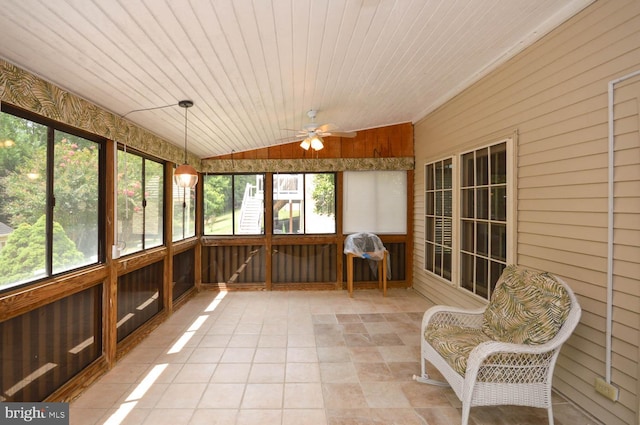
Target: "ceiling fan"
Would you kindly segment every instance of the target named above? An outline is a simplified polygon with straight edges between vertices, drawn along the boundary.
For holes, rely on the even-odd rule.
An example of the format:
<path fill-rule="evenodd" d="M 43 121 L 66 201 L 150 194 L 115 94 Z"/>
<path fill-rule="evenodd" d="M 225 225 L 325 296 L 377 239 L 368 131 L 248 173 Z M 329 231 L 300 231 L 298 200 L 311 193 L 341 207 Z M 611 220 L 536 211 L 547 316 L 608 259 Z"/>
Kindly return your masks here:
<path fill-rule="evenodd" d="M 322 149 L 324 145 L 322 137 L 332 136 L 352 138 L 356 136 L 357 132 L 346 132 L 338 131 L 336 127 L 332 124 L 328 124 L 318 125 L 316 122 L 317 110 L 310 110 L 306 113 L 310 120 L 310 122 L 304 126 L 302 130 L 297 130 L 295 142 L 301 140 L 300 148 L 301 147 L 307 151 L 310 147 L 316 151 Z"/>

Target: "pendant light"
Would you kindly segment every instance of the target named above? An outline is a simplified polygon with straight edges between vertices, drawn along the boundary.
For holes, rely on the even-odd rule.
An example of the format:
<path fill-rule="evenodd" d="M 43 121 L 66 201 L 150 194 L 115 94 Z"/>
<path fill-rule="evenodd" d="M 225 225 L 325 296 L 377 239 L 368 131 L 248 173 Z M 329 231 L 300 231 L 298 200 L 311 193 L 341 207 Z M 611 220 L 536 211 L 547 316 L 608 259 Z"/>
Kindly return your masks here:
<path fill-rule="evenodd" d="M 179 107 L 185 108 L 185 137 L 184 160 L 184 164 L 177 167 L 174 172 L 174 181 L 179 187 L 188 188 L 194 188 L 198 181 L 198 174 L 194 167 L 187 164 L 187 128 L 188 120 L 187 118 L 188 108 L 192 107 L 194 103 L 190 100 L 183 100 L 178 103 Z"/>

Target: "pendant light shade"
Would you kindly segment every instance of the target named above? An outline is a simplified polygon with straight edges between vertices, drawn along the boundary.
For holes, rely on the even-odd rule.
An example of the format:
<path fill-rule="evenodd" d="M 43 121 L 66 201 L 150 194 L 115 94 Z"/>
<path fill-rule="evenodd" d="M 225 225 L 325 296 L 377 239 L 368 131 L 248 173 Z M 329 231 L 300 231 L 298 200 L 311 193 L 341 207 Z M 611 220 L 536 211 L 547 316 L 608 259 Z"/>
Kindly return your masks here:
<path fill-rule="evenodd" d="M 307 150 L 309 149 L 311 144 L 310 142 L 310 138 L 307 137 L 301 142 L 300 147 L 305 150 Z"/>
<path fill-rule="evenodd" d="M 320 150 L 324 147 L 322 138 L 313 131 L 309 132 L 309 137 L 306 138 L 301 142 L 300 147 L 305 150 L 308 150 L 310 147 L 316 151 Z"/>
<path fill-rule="evenodd" d="M 194 167 L 187 164 L 184 164 L 177 167 L 174 172 L 174 180 L 176 184 L 180 187 L 187 188 L 191 188 L 195 187 L 198 181 L 198 176 L 197 172 Z"/>
<path fill-rule="evenodd" d="M 320 136 L 314 135 L 316 136 L 312 137 L 310 144 L 311 144 L 311 148 L 317 151 L 323 149 L 324 146 L 322 138 Z"/>
<path fill-rule="evenodd" d="M 188 188 L 194 188 L 198 181 L 198 174 L 194 167 L 190 166 L 187 162 L 187 140 L 188 116 L 187 118 L 188 108 L 192 107 L 194 103 L 190 100 L 182 100 L 177 104 L 181 107 L 185 108 L 185 137 L 184 160 L 184 164 L 177 167 L 174 171 L 174 181 L 179 187 Z"/>

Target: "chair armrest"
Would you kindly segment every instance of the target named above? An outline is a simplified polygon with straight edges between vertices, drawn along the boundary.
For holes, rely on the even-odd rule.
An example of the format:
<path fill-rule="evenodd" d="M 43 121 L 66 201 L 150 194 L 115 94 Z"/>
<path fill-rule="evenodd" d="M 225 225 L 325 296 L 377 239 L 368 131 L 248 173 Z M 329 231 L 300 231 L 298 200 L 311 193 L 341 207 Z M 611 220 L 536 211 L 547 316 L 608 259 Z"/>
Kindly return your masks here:
<path fill-rule="evenodd" d="M 517 382 L 521 380 L 528 381 L 542 379 L 547 375 L 540 370 L 547 370 L 556 357 L 555 354 L 562 344 L 552 340 L 548 343 L 537 345 L 518 344 L 495 341 L 490 341 L 479 344 L 469 355 L 465 376 L 465 380 L 492 382 Z"/>
<path fill-rule="evenodd" d="M 484 359 L 491 355 L 502 353 L 511 354 L 543 354 L 552 351 L 558 347 L 558 344 L 553 340 L 552 340 L 544 344 L 533 345 L 527 344 L 519 344 L 496 341 L 489 341 L 479 344 L 471 353 L 469 359 L 473 356 L 476 356 L 481 359 Z"/>
<path fill-rule="evenodd" d="M 473 328 L 481 328 L 483 320 L 483 315 L 485 308 L 473 309 L 464 309 L 455 307 L 438 305 L 430 308 L 423 314 L 422 327 L 423 333 L 428 325 L 439 326 L 452 325 Z"/>

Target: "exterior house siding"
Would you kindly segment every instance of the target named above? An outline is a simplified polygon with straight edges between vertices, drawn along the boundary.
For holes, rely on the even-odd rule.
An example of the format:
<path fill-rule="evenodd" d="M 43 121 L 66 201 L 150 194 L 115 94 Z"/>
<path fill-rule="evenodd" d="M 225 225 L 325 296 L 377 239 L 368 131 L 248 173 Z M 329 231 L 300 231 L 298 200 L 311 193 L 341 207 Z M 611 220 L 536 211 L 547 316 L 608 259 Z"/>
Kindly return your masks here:
<path fill-rule="evenodd" d="M 581 323 L 564 348 L 556 368 L 553 387 L 602 422 L 608 424 L 639 424 L 638 414 L 640 299 L 640 75 L 616 85 L 614 109 L 614 173 L 613 302 L 611 382 L 620 389 L 619 401 L 613 402 L 595 392 L 595 377 L 605 377 L 608 251 L 608 82 L 640 70 L 640 1 L 599 0 L 533 45 L 427 116 L 414 126 L 416 164 L 415 191 L 414 288 L 436 303 L 468 307 L 482 305 L 478 299 L 424 271 L 424 164 L 508 137 L 515 138 L 516 202 L 514 261 L 527 267 L 549 271 L 564 278 L 576 292 L 583 309 Z"/>

